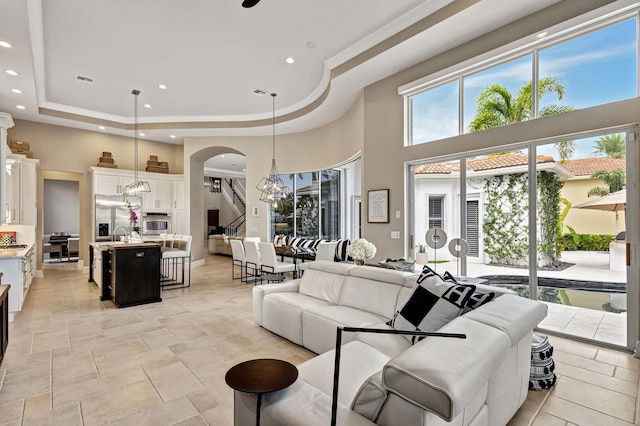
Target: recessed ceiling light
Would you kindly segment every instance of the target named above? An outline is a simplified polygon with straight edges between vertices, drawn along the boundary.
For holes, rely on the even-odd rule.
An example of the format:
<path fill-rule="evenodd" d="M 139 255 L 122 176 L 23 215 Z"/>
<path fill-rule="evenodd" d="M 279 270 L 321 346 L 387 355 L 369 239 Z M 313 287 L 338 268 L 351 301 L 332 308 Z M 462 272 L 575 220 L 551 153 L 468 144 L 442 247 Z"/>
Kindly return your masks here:
<path fill-rule="evenodd" d="M 246 172 L 246 169 L 243 168 L 242 171 L 245 172 Z"/>
<path fill-rule="evenodd" d="M 103 130 L 107 129 L 106 128 L 105 126 L 98 126 L 98 129 Z"/>
<path fill-rule="evenodd" d="M 315 49 L 319 46 L 318 45 L 317 43 L 313 41 L 310 41 L 305 44 L 305 46 L 309 49 Z"/>
<path fill-rule="evenodd" d="M 289 64 L 293 64 L 295 61 L 296 60 L 292 57 L 287 57 L 286 59 L 285 57 L 285 62 Z"/>
<path fill-rule="evenodd" d="M 151 109 L 151 105 L 149 104 L 144 104 L 144 107 L 149 109 L 150 107 Z"/>
<path fill-rule="evenodd" d="M 0 46 L 7 48 L 11 48 L 12 46 L 11 44 L 5 41 L 0 41 Z"/>
<path fill-rule="evenodd" d="M 164 84 L 158 84 L 158 86 L 157 87 L 163 90 L 166 90 L 167 88 L 168 87 Z"/>
<path fill-rule="evenodd" d="M 22 94 L 22 91 L 19 89 L 11 89 L 12 92 L 18 94 Z"/>
<path fill-rule="evenodd" d="M 9 69 L 5 69 L 5 72 L 10 75 L 15 76 L 19 75 L 19 73 L 13 70 Z"/>
<path fill-rule="evenodd" d="M 141 132 L 140 131 L 139 136 L 141 136 L 141 137 L 145 136 L 145 134 Z"/>
<path fill-rule="evenodd" d="M 176 135 L 172 135 L 174 134 L 170 135 L 170 138 L 175 139 L 176 137 Z"/>
<path fill-rule="evenodd" d="M 225 158 L 225 155 L 223 154 L 222 153 L 221 158 Z"/>
<path fill-rule="evenodd" d="M 26 108 L 25 106 L 21 105 L 16 105 L 17 110 L 18 109 L 25 110 Z"/>
<path fill-rule="evenodd" d="M 548 35 L 548 33 L 546 32 L 542 32 L 536 35 L 538 36 L 535 36 L 539 39 L 544 37 Z"/>

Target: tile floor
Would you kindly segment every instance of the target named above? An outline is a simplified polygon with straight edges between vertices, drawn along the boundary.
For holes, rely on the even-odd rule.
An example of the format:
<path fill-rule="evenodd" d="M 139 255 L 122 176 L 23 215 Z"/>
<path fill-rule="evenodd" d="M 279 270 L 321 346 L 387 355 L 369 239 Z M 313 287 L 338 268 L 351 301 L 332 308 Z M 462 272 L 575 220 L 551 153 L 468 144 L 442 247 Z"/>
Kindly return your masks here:
<path fill-rule="evenodd" d="M 99 302 L 97 289 L 72 264 L 45 270 L 45 278 L 35 279 L 24 309 L 10 326 L 10 346 L 0 369 L 0 425 L 83 425 L 105 424 L 128 425 L 233 425 L 232 392 L 223 381 L 228 368 L 243 360 L 260 357 L 275 357 L 299 364 L 313 354 L 258 327 L 251 318 L 251 286 L 230 280 L 230 257 L 209 255 L 203 267 L 194 269 L 191 288 L 165 291 L 161 303 L 118 309 L 110 302 Z M 532 392 L 509 425 L 640 425 L 640 406 L 638 402 L 639 360 L 626 353 L 551 336 L 559 381 L 552 391 Z"/>

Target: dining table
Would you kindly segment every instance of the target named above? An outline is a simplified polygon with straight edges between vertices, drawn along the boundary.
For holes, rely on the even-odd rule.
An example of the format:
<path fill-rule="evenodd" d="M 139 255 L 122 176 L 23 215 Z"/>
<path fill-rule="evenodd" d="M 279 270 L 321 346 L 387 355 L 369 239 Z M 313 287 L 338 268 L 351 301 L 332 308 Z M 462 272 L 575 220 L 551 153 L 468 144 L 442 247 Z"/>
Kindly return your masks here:
<path fill-rule="evenodd" d="M 284 245 L 286 246 L 275 246 L 276 254 L 280 256 L 283 263 L 285 258 L 291 258 L 294 265 L 296 265 L 296 268 L 294 272 L 294 280 L 298 275 L 297 273 L 298 269 L 297 264 L 299 260 L 302 263 L 306 261 L 314 261 L 316 257 L 316 253 L 315 249 L 311 248 L 298 247 L 290 246 Z"/>

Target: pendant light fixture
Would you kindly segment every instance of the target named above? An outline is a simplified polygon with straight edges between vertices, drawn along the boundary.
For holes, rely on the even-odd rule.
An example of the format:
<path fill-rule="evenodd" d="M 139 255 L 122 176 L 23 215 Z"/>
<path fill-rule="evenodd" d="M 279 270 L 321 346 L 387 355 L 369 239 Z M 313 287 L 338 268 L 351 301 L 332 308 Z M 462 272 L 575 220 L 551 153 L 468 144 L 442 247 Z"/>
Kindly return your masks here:
<path fill-rule="evenodd" d="M 134 147 L 135 151 L 134 156 L 134 182 L 125 186 L 123 193 L 126 195 L 136 195 L 147 192 L 151 192 L 149 182 L 138 180 L 138 96 L 141 92 L 135 89 L 131 92 L 134 97 Z"/>
<path fill-rule="evenodd" d="M 271 93 L 273 106 L 272 107 L 273 111 L 272 120 L 272 147 L 273 153 L 271 169 L 268 177 L 263 177 L 256 188 L 261 191 L 259 199 L 264 202 L 271 204 L 277 209 L 279 203 L 289 196 L 290 192 L 289 188 L 284 183 L 280 176 L 276 165 L 275 152 L 275 101 L 276 93 Z"/>

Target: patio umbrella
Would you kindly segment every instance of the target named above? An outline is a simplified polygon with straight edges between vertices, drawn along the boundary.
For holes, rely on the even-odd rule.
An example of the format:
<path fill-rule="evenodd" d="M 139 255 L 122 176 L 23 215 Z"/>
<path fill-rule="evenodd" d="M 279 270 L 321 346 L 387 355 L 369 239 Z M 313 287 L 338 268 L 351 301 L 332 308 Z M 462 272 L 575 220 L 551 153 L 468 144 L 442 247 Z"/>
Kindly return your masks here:
<path fill-rule="evenodd" d="M 588 201 L 575 206 L 575 208 L 600 210 L 607 211 L 612 211 L 616 213 L 616 235 L 618 232 L 618 212 L 626 209 L 626 189 L 621 190 L 597 199 Z"/>

